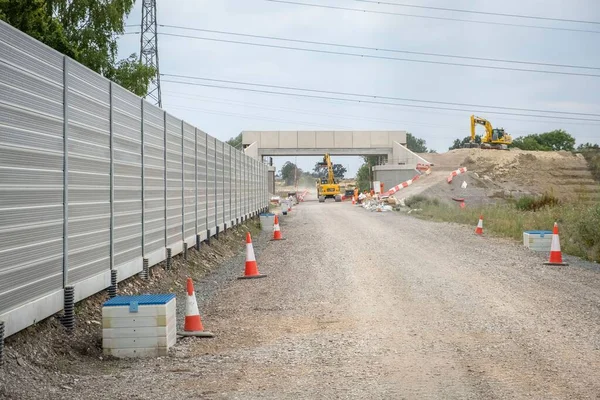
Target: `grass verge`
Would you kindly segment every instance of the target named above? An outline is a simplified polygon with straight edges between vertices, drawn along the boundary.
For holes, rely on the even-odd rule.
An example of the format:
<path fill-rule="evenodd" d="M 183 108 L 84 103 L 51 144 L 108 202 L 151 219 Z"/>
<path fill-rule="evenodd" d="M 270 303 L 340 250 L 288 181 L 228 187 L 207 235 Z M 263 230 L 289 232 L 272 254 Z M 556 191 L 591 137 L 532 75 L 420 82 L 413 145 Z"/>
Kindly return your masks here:
<path fill-rule="evenodd" d="M 600 204 L 589 206 L 574 204 L 555 204 L 539 208 L 534 211 L 526 211 L 518 208 L 514 204 L 479 206 L 468 206 L 462 209 L 457 205 L 449 205 L 430 198 L 421 196 L 413 198 L 406 199 L 406 203 L 411 208 L 419 211 L 410 215 L 430 220 L 448 222 L 454 222 L 473 226 L 474 230 L 480 215 L 484 215 L 484 232 L 521 241 L 525 230 L 551 230 L 555 221 L 559 224 L 562 251 L 566 254 L 577 256 L 592 261 L 600 262 Z"/>

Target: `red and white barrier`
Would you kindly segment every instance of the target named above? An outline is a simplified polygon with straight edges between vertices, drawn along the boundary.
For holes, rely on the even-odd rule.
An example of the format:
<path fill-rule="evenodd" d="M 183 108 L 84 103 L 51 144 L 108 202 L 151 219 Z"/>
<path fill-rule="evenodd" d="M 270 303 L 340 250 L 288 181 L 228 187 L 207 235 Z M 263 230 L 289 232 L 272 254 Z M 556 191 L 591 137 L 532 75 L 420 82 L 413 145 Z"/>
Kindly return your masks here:
<path fill-rule="evenodd" d="M 381 193 L 381 198 L 385 198 L 390 196 L 394 194 L 400 190 L 410 185 L 415 181 L 419 179 L 421 175 L 419 174 L 417 175 L 416 175 L 411 179 L 407 181 L 403 182 L 398 185 L 395 186 L 386 192 L 382 194 Z"/>
<path fill-rule="evenodd" d="M 466 173 L 467 172 L 467 168 L 466 167 L 462 167 L 452 172 L 450 176 L 447 178 L 447 182 L 450 183 L 451 183 L 454 177 L 460 174 Z"/>

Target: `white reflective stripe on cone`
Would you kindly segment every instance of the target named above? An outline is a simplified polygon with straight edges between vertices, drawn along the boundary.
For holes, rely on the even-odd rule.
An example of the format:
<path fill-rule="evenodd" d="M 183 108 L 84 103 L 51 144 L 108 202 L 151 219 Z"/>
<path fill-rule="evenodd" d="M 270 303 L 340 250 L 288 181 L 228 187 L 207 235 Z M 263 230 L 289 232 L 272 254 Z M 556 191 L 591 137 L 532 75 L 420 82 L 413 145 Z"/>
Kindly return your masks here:
<path fill-rule="evenodd" d="M 551 247 L 551 251 L 555 251 L 560 252 L 561 250 L 559 236 L 555 234 L 553 234 L 552 238 Z"/>
<path fill-rule="evenodd" d="M 256 261 L 255 258 L 252 242 L 247 244 L 246 255 L 246 261 Z"/>
<path fill-rule="evenodd" d="M 186 301 L 186 316 L 192 316 L 199 315 L 199 313 L 195 292 L 193 292 L 192 295 L 188 295 Z"/>

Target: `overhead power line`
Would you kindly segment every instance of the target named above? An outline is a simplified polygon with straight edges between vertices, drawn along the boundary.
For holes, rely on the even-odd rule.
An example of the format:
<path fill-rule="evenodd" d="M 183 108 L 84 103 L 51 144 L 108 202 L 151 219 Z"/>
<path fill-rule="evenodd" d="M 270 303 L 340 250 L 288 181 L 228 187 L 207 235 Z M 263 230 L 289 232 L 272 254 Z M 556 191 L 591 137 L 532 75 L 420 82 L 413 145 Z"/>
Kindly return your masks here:
<path fill-rule="evenodd" d="M 426 19 L 443 20 L 489 25 L 495 25 L 513 27 L 527 28 L 564 31 L 600 34 L 600 30 L 592 30 L 569 28 L 553 27 L 508 23 L 489 21 L 483 21 L 446 17 L 439 17 L 427 15 L 419 15 L 394 12 L 380 11 L 364 9 L 316 4 L 284 0 L 264 0 L 269 2 L 287 4 L 321 8 L 348 11 L 359 12 L 373 14 L 378 14 L 396 16 L 402 16 Z"/>
<path fill-rule="evenodd" d="M 408 62 L 428 64 L 468 67 L 488 69 L 548 74 L 561 75 L 568 75 L 599 78 L 600 75 L 584 73 L 543 70 L 537 70 L 521 68 L 483 65 L 439 61 L 420 60 L 404 58 L 353 53 L 337 51 L 304 48 L 288 46 L 248 42 L 235 40 L 211 38 L 195 36 L 167 33 L 160 32 L 159 35 L 166 36 L 184 38 L 224 43 L 237 44 L 259 47 L 271 48 L 306 52 L 345 56 L 361 58 L 367 58 Z"/>
<path fill-rule="evenodd" d="M 343 102 L 387 105 L 392 106 L 427 109 L 444 110 L 459 112 L 471 112 L 505 115 L 509 115 L 529 117 L 554 119 L 557 120 L 572 120 L 594 122 L 600 122 L 600 119 L 592 119 L 569 117 L 561 117 L 550 115 L 540 115 L 505 112 L 489 110 L 473 109 L 469 110 L 445 107 L 408 104 L 404 104 L 388 102 L 347 98 L 328 96 L 320 96 L 305 94 L 281 92 L 265 90 L 217 85 L 208 84 L 193 82 L 185 82 L 173 80 L 164 80 L 164 82 L 187 85 L 233 90 L 276 95 L 291 96 L 318 99 L 344 101 Z"/>
<path fill-rule="evenodd" d="M 161 74 L 164 76 L 213 82 L 251 86 L 276 89 L 290 90 L 315 93 L 324 94 L 339 95 L 357 97 L 363 97 L 371 99 L 376 99 L 402 101 L 431 104 L 437 104 L 449 106 L 471 107 L 475 107 L 516 111 L 535 112 L 539 112 L 556 114 L 587 116 L 600 117 L 600 114 L 570 112 L 554 110 L 548 110 L 521 108 L 500 106 L 471 104 L 467 103 L 450 102 L 396 97 L 367 94 L 323 90 L 303 88 L 289 86 L 275 85 L 257 83 L 229 80 L 215 79 L 202 77 L 172 74 Z"/>
<path fill-rule="evenodd" d="M 371 47 L 325 42 L 286 38 L 271 36 L 259 35 L 215 30 L 187 27 L 183 26 L 160 24 L 160 27 L 193 31 L 251 38 L 307 44 L 328 46 L 385 52 L 410 54 L 428 56 L 485 61 L 542 66 L 579 69 L 600 70 L 600 67 L 585 66 L 549 63 L 528 61 L 478 57 L 438 53 L 412 51 L 406 50 L 382 48 L 380 47 Z"/>
<path fill-rule="evenodd" d="M 393 2 L 369 0 L 353 0 L 362 3 L 368 3 L 382 5 L 387 5 L 401 7 L 424 9 L 456 12 L 463 13 L 476 14 L 496 16 L 517 18 L 541 20 L 561 22 L 592 24 L 600 25 L 600 21 L 581 20 L 573 19 L 568 19 L 548 17 L 517 14 L 501 13 L 459 9 L 417 5 Z"/>

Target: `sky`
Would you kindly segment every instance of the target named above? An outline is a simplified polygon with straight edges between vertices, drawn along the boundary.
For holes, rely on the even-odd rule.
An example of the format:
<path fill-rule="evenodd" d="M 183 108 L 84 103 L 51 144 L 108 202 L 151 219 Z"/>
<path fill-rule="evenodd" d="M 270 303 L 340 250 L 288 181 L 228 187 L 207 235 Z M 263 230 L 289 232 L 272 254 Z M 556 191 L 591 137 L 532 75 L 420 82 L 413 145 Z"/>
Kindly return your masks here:
<path fill-rule="evenodd" d="M 433 19 L 286 4 L 262 0 L 157 0 L 157 24 L 283 38 L 408 51 L 591 67 L 578 69 L 430 56 L 287 42 L 178 29 L 159 26 L 158 46 L 161 74 L 165 74 L 318 90 L 431 101 L 578 113 L 600 114 L 600 77 L 550 74 L 438 64 L 444 62 L 600 75 L 600 24 L 540 20 L 393 6 L 354 0 L 294 0 L 303 3 L 395 13 L 462 19 L 470 22 Z M 405 130 L 426 141 L 428 148 L 441 152 L 447 151 L 455 139 L 470 135 L 470 117 L 473 113 L 489 120 L 494 127 L 502 127 L 514 137 L 562 129 L 573 135 L 579 143 L 600 142 L 600 117 L 432 104 L 358 97 L 352 99 L 462 109 L 457 111 L 353 102 L 252 92 L 168 82 L 179 81 L 282 92 L 286 90 L 197 80 L 162 75 L 161 80 L 163 108 L 224 142 L 244 130 Z M 600 21 L 600 2 L 595 0 L 389 0 L 386 2 L 577 20 Z M 416 60 L 436 61 L 431 63 L 347 56 L 169 36 L 171 34 Z M 119 39 L 119 56 L 139 53 L 139 34 L 127 34 Z M 127 21 L 128 32 L 136 32 L 141 20 L 141 0 L 137 2 Z M 346 166 L 351 177 L 363 162 L 357 157 L 337 157 L 332 161 Z M 594 31 L 598 33 L 487 24 L 491 22 Z M 299 168 L 311 171 L 318 157 L 298 157 Z M 274 158 L 278 169 L 289 158 Z M 340 96 L 307 92 L 294 92 L 327 97 Z M 526 115 L 503 115 L 497 111 Z"/>

